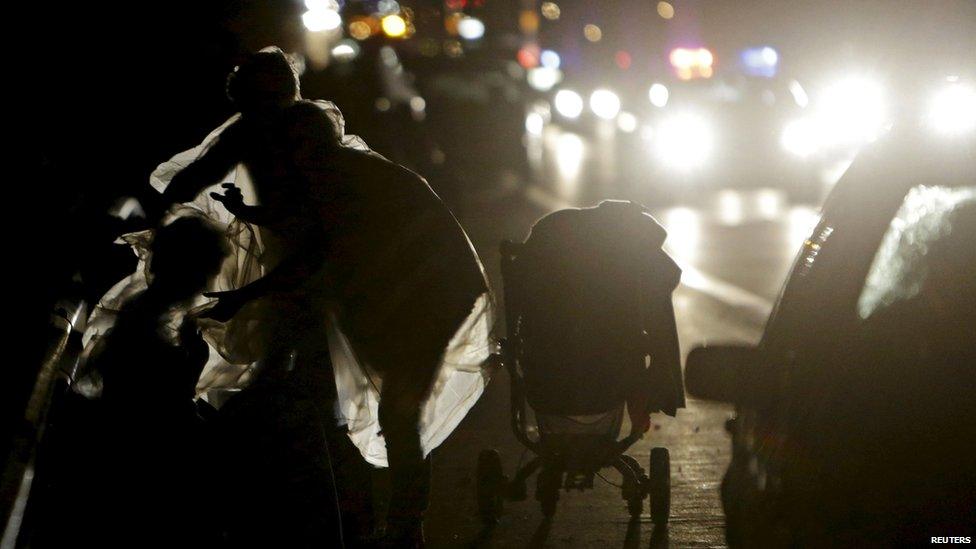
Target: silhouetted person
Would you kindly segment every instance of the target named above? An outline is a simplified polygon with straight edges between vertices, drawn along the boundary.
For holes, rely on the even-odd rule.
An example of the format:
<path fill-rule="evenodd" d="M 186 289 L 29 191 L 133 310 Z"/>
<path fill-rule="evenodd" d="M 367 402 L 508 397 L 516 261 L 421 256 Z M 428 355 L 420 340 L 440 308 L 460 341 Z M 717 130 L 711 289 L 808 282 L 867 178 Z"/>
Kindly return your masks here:
<path fill-rule="evenodd" d="M 641 206 L 631 202 L 603 201 L 598 207 L 560 210 L 541 218 L 533 227 L 515 265 L 520 283 L 509 289 L 520 308 L 514 313 L 519 320 L 529 404 L 540 414 L 577 415 L 604 413 L 626 399 L 635 433 L 647 431 L 650 413 L 661 411 L 673 416 L 684 403 L 680 357 L 671 295 L 680 278 L 680 269 L 661 248 L 667 233 Z"/>
<path fill-rule="evenodd" d="M 229 320 L 247 303 L 264 303 L 267 311 L 263 321 L 268 356 L 294 357 L 295 371 L 320 387 L 323 402 L 335 397 L 324 334 L 330 310 L 360 359 L 383 376 L 379 413 L 392 479 L 392 497 L 387 523 L 389 541 L 402 546 L 422 544 L 421 516 L 427 505 L 430 476 L 418 433 L 421 405 L 429 393 L 447 346 L 488 287 L 479 261 L 461 226 L 421 177 L 373 153 L 342 146 L 342 128 L 321 105 L 299 99 L 297 78 L 280 49 L 255 54 L 231 75 L 227 91 L 242 114 L 199 159 L 176 175 L 164 194 L 164 203 L 190 201 L 203 189 L 218 182 L 236 163 L 244 163 L 252 179 L 259 205 L 245 205 L 240 190 L 228 186 L 224 195 L 214 195 L 238 218 L 260 226 L 267 245 L 264 277 L 237 290 L 216 294 L 220 299 L 209 315 L 218 320 Z"/>
<path fill-rule="evenodd" d="M 223 236 L 202 219 L 184 217 L 158 229 L 151 244 L 147 289 L 128 299 L 118 312 L 114 326 L 93 345 L 85 368 L 103 381 L 98 413 L 86 424 L 73 426 L 72 446 L 64 452 L 56 477 L 65 491 L 54 494 L 63 522 L 45 527 L 47 537 L 67 539 L 80 545 L 120 547 L 200 546 L 217 541 L 216 524 L 199 491 L 213 469 L 207 458 L 205 427 L 194 403 L 195 387 L 210 353 L 198 330 L 195 319 L 184 313 L 218 272 L 228 251 Z M 79 407 L 77 413 L 86 413 L 87 408 Z"/>
<path fill-rule="evenodd" d="M 196 384 L 209 355 L 209 349 L 199 333 L 195 319 L 189 316 L 172 318 L 171 313 L 200 295 L 217 273 L 228 250 L 222 235 L 200 219 L 187 217 L 178 219 L 159 229 L 153 238 L 149 266 L 149 284 L 147 289 L 127 302 L 119 312 L 115 325 L 95 346 L 90 365 L 98 369 L 103 379 L 103 401 L 117 407 L 138 406 L 164 420 L 187 410 L 192 410 Z"/>

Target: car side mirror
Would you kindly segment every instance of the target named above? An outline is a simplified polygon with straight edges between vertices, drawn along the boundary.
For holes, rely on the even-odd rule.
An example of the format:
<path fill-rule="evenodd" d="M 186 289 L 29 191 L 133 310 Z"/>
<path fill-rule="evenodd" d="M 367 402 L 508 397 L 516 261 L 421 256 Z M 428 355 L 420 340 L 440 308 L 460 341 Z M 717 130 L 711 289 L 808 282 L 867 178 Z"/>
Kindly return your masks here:
<path fill-rule="evenodd" d="M 705 399 L 735 403 L 751 402 L 761 391 L 755 384 L 754 372 L 760 361 L 760 352 L 756 346 L 732 345 L 718 345 L 716 346 L 703 346 L 694 348 L 687 357 L 685 373 L 685 383 L 688 393 L 693 396 Z"/>

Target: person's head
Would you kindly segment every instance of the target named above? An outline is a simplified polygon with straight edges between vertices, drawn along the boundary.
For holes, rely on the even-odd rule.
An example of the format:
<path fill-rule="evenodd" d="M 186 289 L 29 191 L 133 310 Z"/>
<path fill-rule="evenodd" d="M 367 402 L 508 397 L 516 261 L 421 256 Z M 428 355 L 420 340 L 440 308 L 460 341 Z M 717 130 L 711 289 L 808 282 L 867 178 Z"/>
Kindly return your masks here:
<path fill-rule="evenodd" d="M 153 239 L 149 267 L 152 276 L 151 283 L 153 290 L 175 301 L 187 299 L 204 290 L 209 282 L 219 271 L 223 261 L 229 251 L 228 246 L 223 236 L 208 222 L 200 218 L 192 217 L 182 217 L 157 230 Z"/>
<path fill-rule="evenodd" d="M 272 113 L 287 107 L 300 98 L 298 74 L 283 51 L 276 47 L 269 47 L 250 55 L 229 74 L 227 82 L 227 94 L 235 106 L 243 115 Z"/>

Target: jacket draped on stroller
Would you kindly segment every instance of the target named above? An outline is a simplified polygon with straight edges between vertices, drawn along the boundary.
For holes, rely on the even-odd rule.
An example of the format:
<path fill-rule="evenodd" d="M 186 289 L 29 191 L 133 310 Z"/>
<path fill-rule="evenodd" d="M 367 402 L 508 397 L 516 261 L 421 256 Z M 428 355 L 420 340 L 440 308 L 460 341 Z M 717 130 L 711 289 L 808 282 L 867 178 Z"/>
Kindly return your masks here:
<path fill-rule="evenodd" d="M 664 229 L 640 206 L 631 202 L 605 201 L 593 208 L 562 210 L 544 217 L 533 227 L 529 238 L 522 244 L 506 276 L 506 290 L 520 348 L 519 362 L 524 372 L 528 403 L 539 414 L 584 415 L 602 413 L 626 401 L 632 414 L 660 411 L 672 415 L 684 404 L 679 355 L 671 295 L 679 280 L 681 270 L 661 248 L 666 236 Z"/>

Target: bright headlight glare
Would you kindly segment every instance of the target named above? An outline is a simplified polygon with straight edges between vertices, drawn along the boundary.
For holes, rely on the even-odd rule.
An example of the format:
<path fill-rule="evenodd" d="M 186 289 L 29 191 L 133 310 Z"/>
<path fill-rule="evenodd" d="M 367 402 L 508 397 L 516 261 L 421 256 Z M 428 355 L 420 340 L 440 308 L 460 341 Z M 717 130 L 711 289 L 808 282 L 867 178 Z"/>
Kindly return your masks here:
<path fill-rule="evenodd" d="M 817 125 L 812 121 L 808 119 L 800 119 L 789 122 L 785 125 L 780 138 L 780 143 L 784 150 L 800 157 L 806 157 L 816 152 L 819 147 L 821 138 L 821 133 Z"/>
<path fill-rule="evenodd" d="M 638 128 L 639 122 L 636 116 L 631 113 L 624 111 L 619 114 L 617 118 L 617 127 L 622 131 L 626 133 L 633 133 Z"/>
<path fill-rule="evenodd" d="M 667 104 L 669 97 L 669 90 L 664 84 L 658 83 L 654 83 L 649 89 L 648 96 L 651 103 L 656 107 L 662 108 Z"/>
<path fill-rule="evenodd" d="M 457 23 L 457 32 L 460 37 L 467 40 L 476 40 L 482 38 L 485 33 L 485 24 L 479 19 L 472 17 L 464 17 Z"/>
<path fill-rule="evenodd" d="M 887 113 L 885 105 L 885 95 L 883 87 L 878 83 L 868 79 L 859 77 L 849 77 L 824 90 L 818 110 L 820 122 L 825 132 L 825 138 L 834 143 L 841 144 L 856 143 L 874 140 L 880 133 L 886 121 Z"/>
<path fill-rule="evenodd" d="M 609 120 L 615 118 L 620 111 L 621 103 L 619 97 L 614 92 L 604 89 L 598 89 L 593 92 L 590 97 L 590 107 L 598 117 Z"/>
<path fill-rule="evenodd" d="M 976 129 L 976 88 L 962 83 L 951 83 L 935 94 L 930 103 L 927 118 L 928 125 L 938 133 L 949 135 L 956 135 Z"/>
<path fill-rule="evenodd" d="M 550 90 L 562 80 L 562 72 L 556 69 L 545 67 L 536 67 L 528 70 L 527 75 L 527 81 L 532 88 L 539 91 L 546 91 Z"/>
<path fill-rule="evenodd" d="M 559 114 L 567 118 L 573 119 L 578 118 L 581 114 L 584 106 L 582 97 L 577 93 L 571 90 L 566 89 L 558 91 L 554 98 L 554 106 Z"/>
<path fill-rule="evenodd" d="M 305 26 L 310 32 L 318 32 L 338 29 L 342 24 L 342 19 L 338 11 L 328 6 L 323 8 L 311 9 L 303 14 L 302 19 Z"/>
<path fill-rule="evenodd" d="M 694 113 L 681 113 L 665 118 L 658 126 L 654 135 L 653 141 L 655 153 L 659 161 L 664 165 L 675 170 L 684 171 L 690 170 L 700 167 L 707 159 L 712 152 L 714 136 L 712 129 L 705 119 Z"/>
<path fill-rule="evenodd" d="M 525 121 L 525 128 L 528 133 L 532 135 L 541 135 L 543 131 L 545 123 L 544 117 L 539 112 L 532 112 L 527 115 Z"/>

